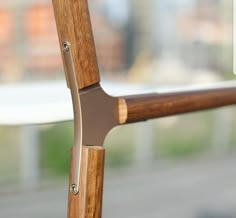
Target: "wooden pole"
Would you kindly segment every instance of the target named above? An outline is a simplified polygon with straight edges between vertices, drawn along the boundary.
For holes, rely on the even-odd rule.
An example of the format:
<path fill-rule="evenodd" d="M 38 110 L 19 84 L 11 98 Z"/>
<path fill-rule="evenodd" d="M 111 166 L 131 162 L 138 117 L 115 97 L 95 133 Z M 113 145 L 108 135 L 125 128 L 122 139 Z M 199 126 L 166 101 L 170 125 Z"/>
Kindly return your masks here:
<path fill-rule="evenodd" d="M 69 42 L 71 46 L 72 57 L 78 86 L 79 90 L 80 89 L 87 87 L 100 82 L 100 78 L 97 60 L 92 29 L 88 7 L 88 3 L 87 0 L 52 0 L 58 33 L 60 45 L 62 52 L 63 61 L 65 66 L 65 60 L 63 49 L 63 42 Z M 65 67 L 65 71 L 68 69 Z"/>
<path fill-rule="evenodd" d="M 210 89 L 203 89 L 188 91 L 189 90 L 164 93 L 157 93 L 140 95 L 132 96 L 128 96 L 124 97 L 123 103 L 126 109 L 121 111 L 121 117 L 126 117 L 126 121 L 123 123 L 131 123 L 151 119 L 163 117 L 180 114 L 209 109 L 231 105 L 236 104 L 236 85 L 233 85 L 229 87 L 214 88 Z"/>
<path fill-rule="evenodd" d="M 68 199 L 68 218 L 101 218 L 102 214 L 102 204 L 103 186 L 104 164 L 105 150 L 103 147 L 93 146 L 83 146 L 82 151 L 82 156 L 80 178 L 80 191 L 77 195 L 73 195 L 69 190 Z M 73 159 L 73 153 L 71 150 L 71 164 Z M 71 171 L 70 174 L 69 184 L 71 184 Z"/>
<path fill-rule="evenodd" d="M 68 85 L 70 88 L 68 69 L 74 68 L 78 89 L 82 89 L 100 82 L 100 78 L 96 54 L 90 18 L 87 0 L 52 0 L 57 27 L 59 39 Z M 68 198 L 68 218 L 100 218 L 102 213 L 103 176 L 104 170 L 104 157 L 105 151 L 103 147 L 93 146 L 83 146 L 82 149 L 80 172 L 79 192 L 76 196 L 69 191 Z M 67 67 L 64 46 L 70 44 L 71 56 L 71 62 L 73 66 Z M 72 180 L 72 163 L 76 152 L 71 151 L 71 161 L 69 185 L 71 186 Z"/>

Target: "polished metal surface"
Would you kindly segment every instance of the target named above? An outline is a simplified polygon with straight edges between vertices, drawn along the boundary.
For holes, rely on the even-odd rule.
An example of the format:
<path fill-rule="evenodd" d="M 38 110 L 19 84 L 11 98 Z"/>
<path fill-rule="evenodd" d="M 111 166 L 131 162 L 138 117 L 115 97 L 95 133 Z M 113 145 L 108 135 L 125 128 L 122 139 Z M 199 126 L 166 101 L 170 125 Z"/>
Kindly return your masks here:
<path fill-rule="evenodd" d="M 117 120 L 118 116 L 118 99 L 112 97 L 105 93 L 99 84 L 95 84 L 97 85 L 80 90 L 80 97 L 82 113 L 82 120 L 83 118 L 82 126 L 83 130 L 82 135 L 82 144 L 84 145 L 99 146 L 103 146 L 104 141 L 107 134 L 113 127 L 119 125 Z"/>
<path fill-rule="evenodd" d="M 70 87 L 72 100 L 73 104 L 74 120 L 74 137 L 73 152 L 72 173 L 72 181 L 71 190 L 73 194 L 77 194 L 79 191 L 80 170 L 81 160 L 82 138 L 82 119 L 81 106 L 78 88 L 77 85 L 72 58 L 72 56 L 69 42 L 63 42 L 62 46 L 64 51 L 65 61 L 69 85 Z"/>

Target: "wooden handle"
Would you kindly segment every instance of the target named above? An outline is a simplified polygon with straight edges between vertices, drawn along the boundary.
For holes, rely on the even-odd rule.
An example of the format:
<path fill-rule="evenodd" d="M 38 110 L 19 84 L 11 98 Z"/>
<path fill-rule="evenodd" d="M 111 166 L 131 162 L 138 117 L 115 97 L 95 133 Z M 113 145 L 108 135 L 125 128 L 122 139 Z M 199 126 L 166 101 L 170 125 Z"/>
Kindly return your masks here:
<path fill-rule="evenodd" d="M 101 218 L 102 210 L 102 200 L 103 186 L 104 164 L 105 150 L 103 147 L 89 146 L 83 146 L 82 151 L 82 156 L 80 178 L 80 183 L 79 192 L 76 196 L 69 192 L 68 197 L 68 218 Z M 73 153 L 71 153 L 71 164 L 73 159 Z M 71 184 L 71 175 L 70 177 L 69 184 Z"/>
<path fill-rule="evenodd" d="M 100 80 L 99 72 L 94 42 L 91 24 L 87 0 L 52 0 L 59 38 L 60 44 L 61 49 L 64 41 L 70 42 L 72 53 L 72 57 L 77 80 L 78 86 L 81 89 L 99 82 Z M 64 67 L 66 72 L 65 59 L 63 51 L 62 52 Z"/>
<path fill-rule="evenodd" d="M 220 107 L 230 105 L 236 104 L 236 85 L 230 87 L 220 88 L 206 89 L 191 91 L 184 91 L 167 93 L 157 94 L 158 93 L 133 96 L 124 97 L 127 109 L 126 113 L 127 113 L 126 123 L 130 123 L 135 122 L 156 118 L 196 111 Z"/>

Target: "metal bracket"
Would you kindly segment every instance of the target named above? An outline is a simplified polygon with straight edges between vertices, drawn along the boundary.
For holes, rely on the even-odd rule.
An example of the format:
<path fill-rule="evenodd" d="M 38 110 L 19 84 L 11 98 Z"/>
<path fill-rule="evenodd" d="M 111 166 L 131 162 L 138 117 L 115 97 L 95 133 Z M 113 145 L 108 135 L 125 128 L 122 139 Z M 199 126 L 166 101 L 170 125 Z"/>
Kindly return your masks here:
<path fill-rule="evenodd" d="M 119 124 L 118 117 L 118 99 L 110 96 L 105 92 L 99 84 L 95 84 L 94 86 L 91 86 L 84 89 L 80 90 L 80 97 L 82 112 L 82 120 L 83 118 L 82 126 L 83 130 L 82 135 L 82 141 L 83 145 L 99 146 L 103 146 L 104 141 L 106 136 L 111 129 Z"/>
<path fill-rule="evenodd" d="M 81 105 L 77 83 L 72 58 L 71 50 L 71 46 L 69 42 L 65 41 L 62 45 L 63 53 L 64 51 L 66 69 L 67 73 L 68 82 L 71 92 L 72 100 L 73 104 L 74 120 L 74 143 L 72 148 L 73 150 L 73 154 L 74 156 L 72 164 L 72 183 L 70 189 L 71 193 L 72 193 L 76 195 L 79 191 L 80 170 L 82 149 L 82 118 Z"/>
<path fill-rule="evenodd" d="M 102 146 L 106 136 L 109 131 L 115 126 L 119 125 L 118 114 L 118 98 L 112 97 L 105 93 L 99 84 L 96 84 L 83 89 L 79 90 L 77 84 L 71 50 L 71 46 L 69 42 L 65 41 L 62 45 L 63 52 L 65 57 L 65 62 L 66 70 L 67 74 L 68 84 L 71 90 L 71 94 L 72 98 L 74 115 L 74 143 L 72 149 L 73 154 L 72 171 L 72 179 L 70 187 L 70 191 L 75 195 L 78 194 L 79 190 L 80 173 L 82 152 L 82 145 L 97 146 Z"/>

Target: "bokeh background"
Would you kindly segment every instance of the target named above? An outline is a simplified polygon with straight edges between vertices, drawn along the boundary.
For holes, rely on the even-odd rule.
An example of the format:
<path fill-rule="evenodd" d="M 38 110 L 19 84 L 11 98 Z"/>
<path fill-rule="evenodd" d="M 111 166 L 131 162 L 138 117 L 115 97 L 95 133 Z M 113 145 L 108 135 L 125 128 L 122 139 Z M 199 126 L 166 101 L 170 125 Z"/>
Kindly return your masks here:
<path fill-rule="evenodd" d="M 106 158 L 103 217 L 108 218 L 140 218 L 166 218 L 236 218 L 236 172 L 234 167 L 236 163 L 235 106 L 221 109 L 167 118 L 119 127 L 111 131 L 106 140 Z M 232 59 L 233 15 L 233 0 L 89 0 L 90 9 L 97 53 L 102 80 L 116 84 L 120 82 L 154 89 L 196 84 L 214 83 L 219 81 L 234 80 Z M 67 185 L 70 147 L 73 139 L 73 122 L 37 126 L 0 127 L 0 217 L 66 217 Z M 59 48 L 53 11 L 51 2 L 47 0 L 12 0 L 0 2 L 0 81 L 2 85 L 25 82 L 42 81 L 56 81 L 65 80 Z"/>

